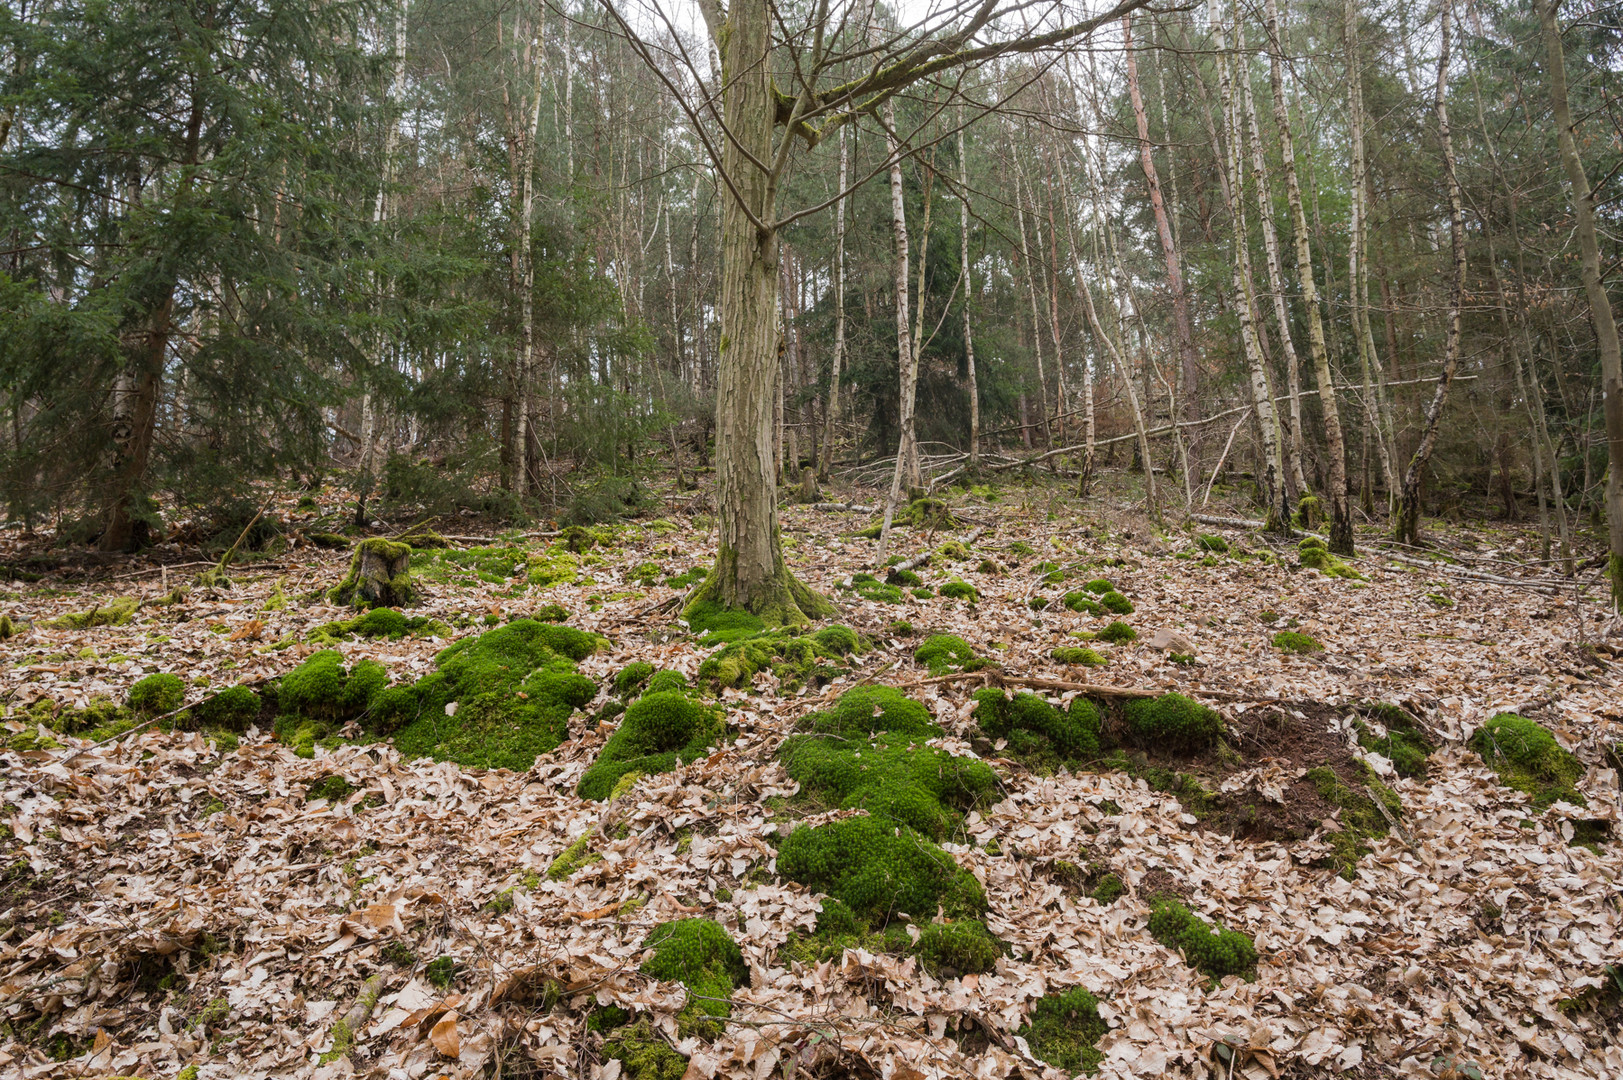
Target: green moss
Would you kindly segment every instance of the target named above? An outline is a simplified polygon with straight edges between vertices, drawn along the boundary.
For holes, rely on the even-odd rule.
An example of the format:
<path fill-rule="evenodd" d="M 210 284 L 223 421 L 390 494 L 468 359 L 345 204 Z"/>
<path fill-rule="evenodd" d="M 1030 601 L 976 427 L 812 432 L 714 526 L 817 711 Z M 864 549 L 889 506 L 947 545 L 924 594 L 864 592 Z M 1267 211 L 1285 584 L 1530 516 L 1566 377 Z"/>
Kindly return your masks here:
<path fill-rule="evenodd" d="M 1136 740 L 1143 745 L 1187 751 L 1200 751 L 1216 745 L 1223 733 L 1222 717 L 1214 710 L 1178 693 L 1169 693 L 1156 698 L 1132 700 L 1123 707 L 1123 715 L 1129 730 Z"/>
<path fill-rule="evenodd" d="M 895 521 L 904 524 L 935 529 L 944 529 L 953 527 L 955 522 L 947 503 L 939 499 L 925 497 L 914 500 L 904 509 L 897 513 Z"/>
<path fill-rule="evenodd" d="M 1083 590 L 1102 596 L 1117 590 L 1109 580 L 1103 578 L 1094 578 L 1084 584 Z"/>
<path fill-rule="evenodd" d="M 1016 1033 L 1025 1039 L 1035 1057 L 1070 1074 L 1095 1072 L 1103 1057 L 1096 1044 L 1109 1028 L 1100 1015 L 1097 998 L 1084 988 L 1076 987 L 1060 993 L 1048 995 L 1035 1002 L 1026 1022 Z"/>
<path fill-rule="evenodd" d="M 1533 805 L 1541 810 L 1561 799 L 1582 807 L 1588 804 L 1573 785 L 1583 774 L 1583 767 L 1574 755 L 1562 748 L 1549 730 L 1536 722 L 1512 713 L 1501 713 L 1494 716 L 1473 734 L 1468 744 L 1498 776 L 1502 784 L 1533 796 Z"/>
<path fill-rule="evenodd" d="M 414 574 L 427 581 L 473 587 L 481 583 L 503 584 L 523 575 L 528 563 L 528 553 L 518 546 L 486 546 L 458 549 L 441 548 L 422 550 L 414 546 L 410 565 Z"/>
<path fill-rule="evenodd" d="M 310 641 L 317 644 L 334 645 L 351 637 L 397 640 L 410 636 L 426 636 L 449 637 L 452 630 L 443 623 L 423 616 L 408 617 L 391 608 L 379 607 L 351 619 L 331 622 L 316 628 L 309 636 Z"/>
<path fill-rule="evenodd" d="M 607 741 L 595 762 L 589 767 L 578 785 L 578 794 L 599 801 L 609 796 L 619 778 L 628 773 L 654 774 L 671 771 L 679 763 L 689 763 L 701 757 L 721 738 L 724 726 L 718 710 L 702 705 L 681 692 L 646 693 L 629 707 L 616 733 Z"/>
<path fill-rule="evenodd" d="M 858 816 L 794 830 L 781 846 L 777 861 L 778 871 L 788 879 L 833 896 L 873 926 L 882 926 L 903 912 L 918 918 L 933 917 L 939 906 L 950 918 L 979 917 L 987 908 L 984 891 L 974 876 L 958 867 L 951 855 L 913 832 L 873 816 Z"/>
<path fill-rule="evenodd" d="M 833 655 L 846 656 L 859 651 L 859 637 L 851 628 L 836 625 L 823 628 L 812 635 L 813 639 L 820 648 Z"/>
<path fill-rule="evenodd" d="M 382 692 L 388 678 L 384 669 L 374 661 L 362 660 L 356 664 L 353 673 L 344 667 L 342 654 L 332 650 L 323 650 L 312 654 L 297 668 L 283 677 L 277 687 L 277 705 L 284 714 L 332 722 L 354 718 L 369 708 L 374 698 Z"/>
<path fill-rule="evenodd" d="M 1387 757 L 1401 776 L 1422 779 L 1427 776 L 1427 759 L 1434 748 L 1414 719 L 1403 709 L 1386 703 L 1374 702 L 1363 706 L 1365 716 L 1380 723 L 1385 730 L 1385 735 L 1378 735 L 1371 726 L 1362 719 L 1354 721 L 1359 746 Z"/>
<path fill-rule="evenodd" d="M 1126 886 L 1120 877 L 1114 873 L 1106 873 L 1098 881 L 1090 895 L 1097 903 L 1106 906 L 1110 905 L 1126 893 Z"/>
<path fill-rule="evenodd" d="M 683 614 L 691 630 L 700 636 L 699 644 L 706 647 L 743 640 L 764 633 L 765 625 L 759 617 L 747 611 L 722 607 L 710 601 L 702 601 L 690 606 Z"/>
<path fill-rule="evenodd" d="M 1308 771 L 1304 779 L 1313 785 L 1322 799 L 1339 810 L 1340 830 L 1330 834 L 1328 838 L 1333 850 L 1332 856 L 1320 864 L 1336 869 L 1343 878 L 1350 881 L 1355 879 L 1357 861 L 1370 852 L 1368 839 L 1386 836 L 1390 830 L 1387 820 L 1371 798 L 1352 789 L 1329 767 L 1321 766 Z M 1394 818 L 1402 813 L 1401 803 L 1393 792 L 1379 781 L 1366 767 L 1362 780 L 1381 800 Z"/>
<path fill-rule="evenodd" d="M 1304 568 L 1317 570 L 1331 577 L 1361 579 L 1363 576 L 1339 558 L 1328 551 L 1323 541 L 1316 537 L 1307 537 L 1300 541 L 1298 546 L 1300 566 Z"/>
<path fill-rule="evenodd" d="M 844 627 L 829 627 L 815 634 L 802 635 L 797 628 L 786 628 L 760 633 L 731 642 L 700 664 L 699 676 L 718 688 L 749 686 L 755 674 L 770 668 L 779 680 L 781 690 L 792 691 L 804 685 L 829 681 L 845 669 L 841 666 L 824 662 L 843 660 L 846 646 L 856 639 L 855 633 Z"/>
<path fill-rule="evenodd" d="M 1118 620 L 1112 622 L 1098 632 L 1097 639 L 1115 644 L 1123 644 L 1137 640 L 1138 635 L 1135 629 L 1129 625 Z"/>
<path fill-rule="evenodd" d="M 613 685 L 616 695 L 624 699 L 633 698 L 653 674 L 655 670 L 654 665 L 645 661 L 636 661 L 623 668 L 615 677 Z"/>
<path fill-rule="evenodd" d="M 1215 981 L 1229 975 L 1239 975 L 1252 982 L 1256 976 L 1257 955 L 1252 939 L 1246 935 L 1209 922 L 1193 913 L 1177 899 L 1163 898 L 1154 903 L 1149 922 L 1150 935 L 1171 950 L 1181 951 L 1186 962 Z"/>
<path fill-rule="evenodd" d="M 305 797 L 306 802 L 325 800 L 332 802 L 342 801 L 357 790 L 342 775 L 329 775 L 311 783 L 307 789 Z"/>
<path fill-rule="evenodd" d="M 558 881 L 566 880 L 579 870 L 590 864 L 601 861 L 604 856 L 590 850 L 591 833 L 587 833 L 575 841 L 555 858 L 548 866 L 546 876 L 549 880 Z"/>
<path fill-rule="evenodd" d="M 1201 533 L 1196 536 L 1197 547 L 1202 551 L 1222 554 L 1229 552 L 1229 545 L 1226 539 L 1220 535 L 1216 534 Z"/>
<path fill-rule="evenodd" d="M 1040 753 L 1047 746 L 1064 759 L 1084 759 L 1096 756 L 1099 750 L 1101 720 L 1097 708 L 1085 698 L 1074 698 L 1068 710 L 1062 710 L 1037 695 L 1021 692 L 1009 697 L 1002 690 L 989 687 L 977 691 L 972 699 L 976 702 L 972 715 L 988 737 L 1009 739 L 1010 748 L 1017 753 Z"/>
<path fill-rule="evenodd" d="M 129 623 L 140 605 L 139 600 L 134 596 L 116 597 L 106 605 L 94 607 L 84 612 L 66 614 L 57 618 L 45 621 L 40 625 L 53 629 L 79 630 L 103 626 L 121 626 Z"/>
<path fill-rule="evenodd" d="M 899 638 L 913 636 L 916 632 L 915 627 L 907 620 L 895 620 L 888 625 L 887 631 L 890 636 Z"/>
<path fill-rule="evenodd" d="M 1003 947 L 978 919 L 965 919 L 946 923 L 924 923 L 919 926 L 920 936 L 911 951 L 919 958 L 920 965 L 933 976 L 944 979 L 993 970 L 997 959 L 1003 954 Z"/>
<path fill-rule="evenodd" d="M 711 1038 L 720 1034 L 723 1025 L 716 1022 L 731 1015 L 730 997 L 736 988 L 749 984 L 750 972 L 739 947 L 720 925 L 709 919 L 691 918 L 661 924 L 649 932 L 641 947 L 654 952 L 639 968 L 642 973 L 661 980 L 681 982 L 689 993 L 689 999 L 678 1018 L 679 1029 L 683 1034 L 694 1033 Z"/>
<path fill-rule="evenodd" d="M 661 670 L 653 674 L 644 688 L 644 693 L 688 692 L 690 688 L 687 679 L 681 672 L 673 670 Z"/>
<path fill-rule="evenodd" d="M 905 595 L 900 587 L 880 581 L 871 574 L 865 573 L 858 573 L 852 576 L 849 584 L 839 586 L 845 590 L 854 592 L 861 598 L 872 602 L 893 603 L 904 603 Z"/>
<path fill-rule="evenodd" d="M 1134 605 L 1121 593 L 1112 590 L 1101 595 L 1099 603 L 1103 608 L 1115 614 L 1130 614 L 1134 612 Z"/>
<path fill-rule="evenodd" d="M 954 580 L 948 582 L 940 587 L 940 596 L 965 600 L 974 604 L 978 599 L 978 594 L 974 587 L 960 580 Z"/>
<path fill-rule="evenodd" d="M 923 580 L 917 573 L 911 570 L 899 570 L 893 569 L 888 574 L 886 579 L 887 583 L 899 586 L 917 587 L 923 585 Z"/>
<path fill-rule="evenodd" d="M 1105 608 L 1086 591 L 1076 590 L 1065 593 L 1062 600 L 1065 607 L 1076 612 L 1095 615 L 1102 614 Z"/>
<path fill-rule="evenodd" d="M 179 676 L 167 672 L 145 676 L 130 688 L 127 699 L 130 709 L 142 717 L 156 716 L 176 710 L 183 704 L 185 697 L 185 684 Z"/>
<path fill-rule="evenodd" d="M 569 617 L 567 610 L 557 603 L 548 603 L 537 608 L 530 617 L 538 621 L 552 623 L 564 623 Z"/>
<path fill-rule="evenodd" d="M 915 599 L 923 600 L 932 598 L 935 594 L 931 588 L 924 587 L 910 589 L 909 591 Z"/>
<path fill-rule="evenodd" d="M 914 743 L 940 733 L 922 706 L 888 687 L 859 687 L 845 693 L 835 709 L 812 720 L 813 733 L 789 737 L 779 755 L 791 777 L 800 783 L 804 792 L 845 808 L 857 808 L 939 840 L 960 822 L 962 813 L 988 797 L 997 781 L 986 763 Z"/>
<path fill-rule="evenodd" d="M 962 638 L 955 635 L 939 634 L 928 637 L 914 653 L 915 661 L 924 664 L 933 676 L 938 676 L 961 670 L 969 670 L 978 658 L 971 647 Z"/>
<path fill-rule="evenodd" d="M 970 551 L 962 542 L 954 540 L 945 542 L 937 547 L 935 553 L 939 557 L 948 561 L 963 562 L 968 561 L 973 557 Z"/>
<path fill-rule="evenodd" d="M 1324 647 L 1320 642 L 1308 635 L 1293 631 L 1281 631 L 1273 635 L 1272 642 L 1274 646 L 1284 651 L 1302 654 L 1323 651 Z"/>
<path fill-rule="evenodd" d="M 621 1061 L 621 1076 L 629 1080 L 681 1080 L 688 1067 L 688 1059 L 675 1052 L 646 1019 L 617 1028 L 602 1046 L 604 1058 Z"/>
<path fill-rule="evenodd" d="M 562 549 L 561 545 L 554 545 L 544 553 L 529 556 L 527 560 L 527 580 L 532 587 L 547 588 L 560 583 L 574 583 L 580 578 L 581 560 L 577 554 Z"/>
<path fill-rule="evenodd" d="M 416 601 L 417 590 L 411 579 L 410 568 L 411 547 L 407 544 L 380 538 L 362 540 L 355 546 L 348 572 L 343 580 L 329 592 L 328 597 L 334 603 L 346 606 L 368 607 L 409 605 Z M 399 565 L 403 567 L 387 581 L 379 582 L 362 575 L 362 564 L 369 560 L 375 560 L 389 566 Z"/>
<path fill-rule="evenodd" d="M 430 984 L 443 991 L 450 989 L 454 982 L 458 966 L 453 958 L 446 956 L 442 956 L 427 964 L 424 970 L 424 975 Z"/>
<path fill-rule="evenodd" d="M 1104 666 L 1108 663 L 1107 659 L 1095 650 L 1086 647 L 1062 646 L 1052 650 L 1050 654 L 1054 660 L 1069 665 L 1076 665 L 1092 667 Z"/>
<path fill-rule="evenodd" d="M 666 578 L 663 584 L 668 587 L 676 589 L 687 589 L 704 580 L 708 573 L 708 569 L 704 567 L 693 567 L 682 574 Z"/>

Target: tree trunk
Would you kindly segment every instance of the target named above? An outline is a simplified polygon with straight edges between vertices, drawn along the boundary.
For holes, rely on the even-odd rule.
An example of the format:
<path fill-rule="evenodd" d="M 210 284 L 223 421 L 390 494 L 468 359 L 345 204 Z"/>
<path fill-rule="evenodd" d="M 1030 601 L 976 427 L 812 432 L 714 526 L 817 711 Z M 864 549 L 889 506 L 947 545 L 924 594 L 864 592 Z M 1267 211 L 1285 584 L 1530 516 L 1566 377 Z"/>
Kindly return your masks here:
<path fill-rule="evenodd" d="M 1346 476 L 1346 450 L 1314 277 L 1310 237 L 1295 161 L 1293 133 L 1283 85 L 1282 68 L 1283 45 L 1277 12 L 1277 0 L 1267 0 L 1270 72 L 1273 106 L 1281 144 L 1282 163 L 1292 220 L 1298 277 L 1308 326 L 1309 354 L 1319 392 L 1328 458 L 1326 484 L 1330 507 L 1330 550 L 1349 557 L 1355 551 Z"/>
<path fill-rule="evenodd" d="M 1067 237 L 1071 259 L 1075 291 L 1089 317 L 1089 324 L 1095 336 L 1104 341 L 1103 334 L 1092 311 L 1092 301 L 1083 275 L 1070 208 L 1071 196 L 1065 162 L 1055 153 L 1051 159 L 1053 171 L 1059 176 L 1063 206 L 1062 215 L 1067 223 Z M 1084 434 L 1084 457 L 1078 484 L 1078 496 L 1085 496 L 1088 492 L 1095 464 L 1096 422 L 1092 364 L 1084 354 L 1082 365 L 1082 403 Z"/>
<path fill-rule="evenodd" d="M 979 472 L 979 455 L 980 421 L 977 377 L 973 342 L 970 298 L 972 294 L 969 250 L 969 212 L 967 200 L 968 188 L 964 131 L 960 125 L 957 135 L 959 178 L 961 273 L 961 287 L 963 291 L 963 332 L 966 357 L 970 419 L 968 473 L 973 476 Z M 1090 395 L 1089 428 L 1089 456 L 1091 465 L 1091 450 L 1092 420 Z M 842 157 L 842 191 L 844 183 L 843 161 Z"/>
<path fill-rule="evenodd" d="M 1395 517 L 1395 537 L 1401 543 L 1414 545 L 1418 540 L 1422 475 L 1436 444 L 1441 417 L 1458 364 L 1466 265 L 1461 188 L 1456 173 L 1451 133 L 1446 105 L 1447 71 L 1450 53 L 1451 5 L 1448 0 L 1441 2 L 1440 49 L 1434 103 L 1439 130 L 1450 209 L 1450 232 L 1454 275 L 1450 293 L 1450 307 L 1446 332 L 1442 372 L 1426 414 L 1422 437 L 1406 471 Z"/>
<path fill-rule="evenodd" d="M 1623 361 L 1614 314 L 1601 275 L 1592 193 L 1578 151 L 1568 99 L 1563 47 L 1557 15 L 1557 0 L 1541 0 L 1538 6 L 1546 46 L 1551 97 L 1561 156 L 1571 187 L 1581 254 L 1581 273 L 1590 307 L 1601 363 L 1603 406 L 1609 454 L 1609 466 L 1605 496 L 1609 545 L 1608 573 L 1614 612 L 1623 612 Z"/>
<path fill-rule="evenodd" d="M 888 98 L 883 112 L 887 153 L 890 159 L 889 184 L 894 245 L 893 276 L 896 299 L 896 329 L 899 389 L 899 429 L 897 455 L 881 528 L 878 559 L 883 562 L 895 509 L 905 486 L 909 493 L 923 490 L 914 423 L 914 407 L 918 366 L 913 330 L 910 325 L 909 286 L 910 257 L 906 221 L 900 150 L 895 134 L 894 100 Z"/>
<path fill-rule="evenodd" d="M 783 561 L 773 462 L 773 412 L 777 391 L 778 364 L 775 349 L 779 237 L 771 225 L 777 193 L 774 178 L 751 161 L 771 162 L 776 103 L 769 75 L 771 12 L 766 0 L 733 0 L 723 30 L 723 108 L 731 137 L 724 144 L 722 167 L 734 188 L 723 202 L 720 306 L 722 334 L 717 394 L 716 473 L 719 522 L 717 565 L 684 610 L 691 619 L 710 606 L 751 611 L 769 625 L 803 624 L 812 617 L 832 614 L 832 605 L 793 578 Z"/>
<path fill-rule="evenodd" d="M 1238 74 L 1239 55 L 1227 53 L 1221 20 L 1214 1 L 1212 23 L 1216 47 L 1221 105 L 1228 136 L 1226 154 L 1214 138 L 1214 151 L 1223 162 L 1229 182 L 1225 185 L 1232 223 L 1233 257 L 1231 272 L 1235 309 L 1239 319 L 1242 343 L 1248 364 L 1253 405 L 1260 429 L 1263 461 L 1259 477 L 1268 528 L 1288 534 L 1291 528 L 1289 502 L 1285 488 L 1279 426 L 1270 385 L 1253 319 L 1255 309 L 1243 190 L 1243 158 L 1240 150 L 1241 124 L 1233 83 Z"/>
<path fill-rule="evenodd" d="M 848 181 L 848 164 L 849 154 L 844 126 L 839 131 L 838 199 L 835 204 L 835 335 L 830 384 L 827 399 L 823 451 L 819 475 L 822 480 L 827 480 L 831 471 L 835 435 L 840 411 L 840 384 L 842 365 L 844 361 L 846 321 L 845 314 L 845 216 L 847 197 L 845 193 Z"/>
<path fill-rule="evenodd" d="M 1124 45 L 1129 95 L 1135 118 L 1140 149 L 1140 158 L 1165 263 L 1168 288 L 1172 300 L 1175 347 L 1180 360 L 1180 398 L 1184 405 L 1186 422 L 1198 419 L 1197 393 L 1198 365 L 1191 325 L 1188 299 L 1183 280 L 1177 244 L 1165 206 L 1153 157 L 1146 113 L 1140 92 L 1136 60 L 1131 34 L 1131 15 L 1123 19 Z M 1198 460 L 1198 454 L 1192 446 L 1190 455 Z"/>
<path fill-rule="evenodd" d="M 1242 74 L 1240 83 L 1245 113 L 1243 119 L 1249 127 L 1253 165 L 1257 180 L 1257 201 L 1274 316 L 1282 350 L 1287 382 L 1289 414 L 1289 431 L 1284 435 L 1283 452 L 1285 470 L 1299 498 L 1309 492 L 1302 466 L 1303 445 L 1299 361 L 1291 334 L 1279 248 L 1273 217 L 1273 204 L 1250 79 Z M 1240 34 L 1239 48 L 1244 52 L 1244 36 Z"/>
<path fill-rule="evenodd" d="M 1041 321 L 1036 291 L 1035 268 L 1031 260 L 1026 234 L 1022 173 L 1019 163 L 1017 146 L 1011 141 L 1011 152 L 1013 156 L 1016 188 L 1016 204 L 1018 224 L 1020 233 L 1021 263 L 1026 273 L 1032 320 L 1032 346 L 1036 367 L 1038 390 L 1038 401 L 1042 423 L 1045 449 L 1052 447 L 1052 435 L 1050 427 L 1045 373 L 1041 343 Z M 1035 212 L 1035 202 L 1033 202 L 1033 226 L 1036 227 Z"/>
<path fill-rule="evenodd" d="M 1373 436 L 1379 462 L 1389 498 L 1396 492 L 1398 483 L 1393 464 L 1392 426 L 1382 390 L 1378 359 L 1368 324 L 1367 270 L 1363 263 L 1366 243 L 1367 193 L 1360 63 L 1358 44 L 1358 0 L 1345 0 L 1344 18 L 1352 174 L 1349 184 L 1352 190 L 1348 262 L 1349 268 L 1349 292 L 1352 302 L 1352 327 L 1364 385 L 1364 406 L 1366 417 L 1366 439 Z"/>

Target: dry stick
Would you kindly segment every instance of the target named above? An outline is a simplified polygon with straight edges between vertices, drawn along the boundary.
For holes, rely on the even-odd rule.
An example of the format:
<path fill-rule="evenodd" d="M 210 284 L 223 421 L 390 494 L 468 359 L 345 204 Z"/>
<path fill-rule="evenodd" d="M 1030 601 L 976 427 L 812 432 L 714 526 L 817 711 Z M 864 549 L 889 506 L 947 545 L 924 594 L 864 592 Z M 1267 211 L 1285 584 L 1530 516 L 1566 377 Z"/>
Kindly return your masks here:
<path fill-rule="evenodd" d="M 892 572 L 899 572 L 914 569 L 929 562 L 933 554 L 928 550 L 912 558 L 889 568 Z M 972 544 L 985 532 L 987 527 L 983 525 L 977 527 L 957 540 L 966 547 Z"/>
<path fill-rule="evenodd" d="M 1249 414 L 1249 406 L 1242 414 L 1230 432 L 1223 451 L 1218 460 L 1207 486 L 1202 503 L 1203 507 L 1209 502 L 1210 494 L 1216 478 L 1220 473 L 1223 464 L 1239 429 L 1247 418 Z"/>

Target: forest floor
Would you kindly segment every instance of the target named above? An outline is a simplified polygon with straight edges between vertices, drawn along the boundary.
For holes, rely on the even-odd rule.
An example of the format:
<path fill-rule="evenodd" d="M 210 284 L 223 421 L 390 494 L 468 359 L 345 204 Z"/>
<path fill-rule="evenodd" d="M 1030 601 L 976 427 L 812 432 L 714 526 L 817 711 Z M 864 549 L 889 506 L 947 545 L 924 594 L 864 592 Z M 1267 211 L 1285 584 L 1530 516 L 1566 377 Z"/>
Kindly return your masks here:
<path fill-rule="evenodd" d="M 568 739 L 524 773 L 405 758 L 389 743 L 344 742 L 306 757 L 256 725 L 232 749 L 195 731 L 136 730 L 101 746 L 36 724 L 41 700 L 81 710 L 157 671 L 183 675 L 190 696 L 285 675 L 318 648 L 311 631 L 347 614 L 315 595 L 343 577 L 349 555 L 308 545 L 231 568 L 232 584 L 159 603 L 204 557 L 166 545 L 129 561 L 0 585 L 0 613 L 33 625 L 1 645 L 9 748 L 0 751 L 6 833 L 0 885 L 0 1076 L 315 1077 L 633 1076 L 586 1023 L 594 1005 L 643 1010 L 699 1076 L 1057 1077 L 1020 1033 L 1034 1002 L 1075 985 L 1094 992 L 1109 1030 L 1098 1040 L 1102 1076 L 1618 1077 L 1623 1074 L 1623 855 L 1617 746 L 1623 742 L 1623 627 L 1598 605 L 1511 563 L 1535 559 L 1537 537 L 1520 527 L 1431 525 L 1453 560 L 1402 564 L 1368 542 L 1344 579 L 1299 567 L 1297 546 L 1221 528 L 1228 552 L 1187 532 L 1162 533 L 1110 494 L 1078 504 L 1041 487 L 1006 486 L 996 501 L 956 493 L 951 527 L 897 531 L 892 550 L 908 559 L 981 527 L 965 561 L 938 556 L 916 570 L 927 588 L 962 579 L 979 598 L 861 599 L 841 583 L 874 567 L 877 543 L 855 535 L 873 516 L 789 506 L 783 515 L 789 565 L 871 643 L 832 684 L 784 691 L 770 671 L 720 693 L 732 741 L 686 767 L 646 777 L 607 804 L 577 797 L 575 787 L 615 724 L 599 716 L 623 667 L 640 660 L 696 678 L 707 649 L 677 619 L 678 586 L 655 584 L 713 559 L 709 522 L 678 513 L 615 527 L 575 580 L 540 587 L 489 575 L 428 582 L 419 614 L 444 622 L 446 635 L 340 642 L 346 662 L 375 658 L 396 682 L 425 675 L 447 643 L 553 603 L 611 644 L 577 665 L 600 689 L 569 721 Z M 941 845 L 983 884 L 1003 956 L 985 973 L 926 972 L 915 957 L 855 949 L 813 965 L 787 961 L 780 947 L 815 924 L 819 896 L 776 873 L 775 852 L 793 824 L 841 816 L 802 807 L 776 752 L 792 724 L 858 682 L 897 686 L 931 710 L 949 752 L 988 760 L 1002 785 Z M 1086 768 L 1023 757 L 974 728 L 972 692 L 989 683 L 1070 700 L 1086 685 L 1185 693 L 1218 709 L 1228 729 L 1222 754 L 1180 758 L 1158 747 Z M 650 928 L 696 914 L 717 920 L 741 946 L 751 974 L 714 1039 L 682 1032 L 683 986 L 637 972 Z M 1490 771 L 1466 739 L 1503 710 L 1539 721 L 1581 762 L 1584 807 L 1562 798 L 1542 812 Z M 1255 977 L 1210 981 L 1147 932 L 1150 898 L 1161 893 L 1253 938 Z M 1368 836 L 1349 881 L 1334 864 L 1343 808 L 1304 774 L 1320 765 L 1343 780 L 1375 774 L 1402 802 L 1389 832 Z M 1403 776 L 1357 739 L 1372 702 L 1397 704 L 1434 748 L 1421 776 Z M 926 634 L 955 634 L 1001 666 L 936 680 L 913 655 Z M 1134 607 L 1128 616 L 1069 611 L 1060 598 L 1104 576 Z M 142 604 L 124 624 L 53 630 L 47 622 L 124 596 Z M 572 874 L 548 874 L 556 858 L 589 833 L 603 858 Z M 1104 667 L 1067 666 L 1052 650 L 1086 644 L 1104 654 Z M 1078 641 L 1120 617 L 1139 632 L 1136 642 Z M 1272 644 L 1288 628 L 1324 647 L 1301 655 Z M 288 500 L 279 513 L 289 528 L 316 517 Z M 1513 586 L 1460 575 L 1476 569 L 1528 581 Z M 1149 643 L 1156 630 L 1183 636 L 1166 651 Z M 1119 877 L 1119 897 L 1095 888 L 1105 874 Z"/>

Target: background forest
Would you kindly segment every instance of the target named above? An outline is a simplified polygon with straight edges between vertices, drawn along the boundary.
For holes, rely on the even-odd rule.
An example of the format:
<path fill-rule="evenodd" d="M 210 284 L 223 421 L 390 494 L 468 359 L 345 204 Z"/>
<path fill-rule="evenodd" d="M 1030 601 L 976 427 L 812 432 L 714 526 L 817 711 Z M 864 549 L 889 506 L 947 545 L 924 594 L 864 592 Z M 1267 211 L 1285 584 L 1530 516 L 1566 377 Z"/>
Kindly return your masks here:
<path fill-rule="evenodd" d="M 704 99 L 707 44 L 647 9 L 629 14 L 658 72 L 598 3 L 75 3 L 17 0 L 4 8 L 0 130 L 0 377 L 7 415 L 0 464 L 7 519 L 119 551 L 163 537 L 166 517 L 244 521 L 258 480 L 315 482 L 335 467 L 351 476 L 358 512 L 479 510 L 518 520 L 545 513 L 589 522 L 628 508 L 656 454 L 685 479 L 707 464 L 716 388 L 719 184 L 685 99 Z M 790 167 L 784 202 L 815 208 L 781 230 L 781 479 L 814 462 L 821 476 L 894 453 L 900 437 L 896 215 L 902 214 L 918 371 L 916 429 L 936 476 L 957 469 L 972 446 L 993 455 L 1073 447 L 1048 465 L 1140 464 L 1135 413 L 1163 482 L 1150 499 L 1195 505 L 1219 464 L 1253 479 L 1263 501 L 1268 461 L 1277 460 L 1289 506 L 1346 485 L 1366 522 L 1395 506 L 1446 366 L 1458 369 L 1417 480 L 1425 511 L 1537 515 L 1560 558 L 1575 535 L 1602 526 L 1606 464 L 1601 366 L 1551 108 L 1548 56 L 1538 17 L 1519 4 L 1466 3 L 1449 24 L 1410 5 L 1347 0 L 1139 14 L 1073 51 L 1007 57 L 940 83 L 926 80 Z M 1620 150 L 1616 11 L 1584 8 L 1564 26 L 1568 97 L 1595 203 L 1601 273 L 1616 264 Z M 1322 349 L 1344 435 L 1330 432 L 1315 363 Z M 890 135 L 904 143 L 898 206 L 885 182 Z M 1448 175 L 1458 178 L 1463 280 L 1452 243 Z M 1441 144 L 1439 104 L 1452 126 L 1451 169 Z"/>

